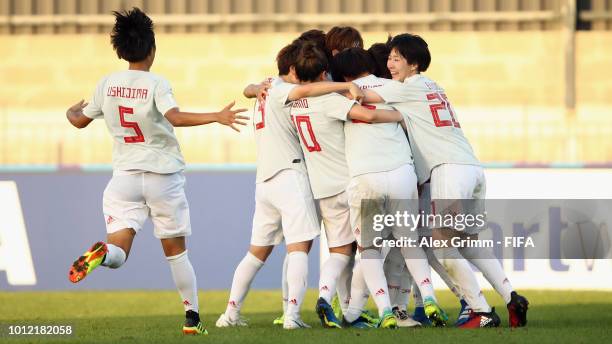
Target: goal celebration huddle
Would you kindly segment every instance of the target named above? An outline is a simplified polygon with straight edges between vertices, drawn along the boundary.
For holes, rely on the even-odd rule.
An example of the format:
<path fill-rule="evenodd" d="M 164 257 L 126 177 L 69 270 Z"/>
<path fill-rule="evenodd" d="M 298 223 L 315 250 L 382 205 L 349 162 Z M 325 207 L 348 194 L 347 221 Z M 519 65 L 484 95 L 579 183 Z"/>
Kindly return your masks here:
<path fill-rule="evenodd" d="M 425 75 L 432 59 L 427 43 L 422 37 L 404 32 L 366 49 L 358 29 L 338 26 L 327 31 L 308 30 L 282 48 L 276 55 L 278 75 L 271 77 L 262 75 L 263 83 L 246 85 L 243 94 L 255 101 L 252 120 L 257 154 L 255 205 L 250 245 L 235 271 L 225 312 L 218 317 L 215 327 L 249 326 L 240 313 L 252 282 L 276 245 L 285 244 L 287 252 L 282 269 L 282 314 L 269 322 L 289 330 L 321 326 L 327 328 L 391 328 L 423 326 L 473 328 L 502 326 L 499 316 L 485 299 L 473 268 L 478 269 L 506 304 L 510 328 L 526 326 L 529 301 L 517 293 L 492 251 L 470 247 L 378 247 L 362 223 L 371 210 L 364 208 L 364 200 L 374 200 L 386 214 L 399 210 L 398 200 L 416 200 L 414 213 L 440 211 L 440 200 L 485 200 L 486 186 L 484 170 L 463 133 L 460 122 L 443 88 Z M 153 21 L 136 7 L 130 11 L 116 12 L 110 41 L 119 58 L 128 62 L 128 69 L 112 73 L 100 79 L 89 102 L 81 101 L 68 109 L 66 115 L 71 124 L 82 129 L 97 118 L 104 120 L 113 139 L 113 176 L 103 193 L 103 211 L 108 239 L 96 243 L 72 264 L 68 276 L 73 283 L 79 283 L 97 267 L 119 268 L 127 261 L 134 238 L 149 217 L 153 223 L 155 237 L 159 238 L 185 311 L 183 334 L 208 334 L 200 316 L 196 276 L 186 248 L 186 237 L 191 234 L 189 207 L 184 188 L 184 160 L 173 127 L 198 126 L 217 122 L 238 131 L 250 119 L 231 103 L 215 113 L 181 112 L 168 80 L 151 72 L 156 49 Z M 388 226 L 377 234 L 390 239 L 429 237 L 439 240 L 477 236 L 482 227 L 461 230 L 435 225 L 417 230 L 396 226 Z M 329 256 L 321 266 L 317 304 L 303 304 L 306 291 L 310 248 L 324 227 Z M 456 317 L 443 311 L 445 306 L 438 302 L 432 281 L 432 268 L 456 296 L 461 308 Z M 300 313 L 316 311 L 321 324 L 306 324 Z M 370 296 L 378 309 L 375 315 L 365 309 Z M 414 313 L 407 313 L 410 296 L 414 298 Z"/>

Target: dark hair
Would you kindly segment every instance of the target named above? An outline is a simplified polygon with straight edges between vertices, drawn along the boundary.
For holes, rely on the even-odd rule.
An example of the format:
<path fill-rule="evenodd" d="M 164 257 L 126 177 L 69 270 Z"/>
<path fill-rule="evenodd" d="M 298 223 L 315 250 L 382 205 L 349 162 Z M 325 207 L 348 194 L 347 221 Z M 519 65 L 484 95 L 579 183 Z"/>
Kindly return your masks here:
<path fill-rule="evenodd" d="M 304 42 L 300 48 L 297 60 L 295 65 L 295 69 L 297 76 L 300 81 L 315 81 L 322 73 L 327 71 L 329 67 L 329 63 L 326 54 L 317 47 L 315 43 L 309 42 Z"/>
<path fill-rule="evenodd" d="M 371 46 L 368 50 L 370 56 L 373 64 L 372 73 L 378 77 L 384 78 L 391 79 L 391 75 L 388 69 L 387 64 L 388 57 L 390 53 L 390 49 L 388 45 L 390 38 L 386 43 L 376 43 Z"/>
<path fill-rule="evenodd" d="M 327 49 L 330 53 L 334 50 L 340 52 L 348 48 L 357 47 L 363 48 L 363 40 L 358 30 L 352 27 L 348 26 L 345 27 L 335 26 L 327 33 L 326 38 L 326 45 Z"/>
<path fill-rule="evenodd" d="M 296 40 L 303 41 L 307 41 L 315 43 L 318 48 L 324 51 L 326 50 L 326 35 L 324 31 L 316 29 L 312 29 L 302 33 Z"/>
<path fill-rule="evenodd" d="M 332 66 L 331 70 L 334 81 L 345 81 L 345 78 L 355 79 L 366 73 L 372 73 L 373 62 L 368 52 L 361 48 L 350 48 L 342 51 L 335 55 L 332 61 Z"/>
<path fill-rule="evenodd" d="M 153 29 L 153 22 L 147 15 L 135 6 L 131 11 L 112 12 L 115 17 L 115 24 L 111 33 L 111 42 L 118 57 L 130 62 L 139 62 L 145 60 L 151 53 L 155 46 L 155 35 Z"/>
<path fill-rule="evenodd" d="M 417 64 L 418 72 L 423 72 L 427 70 L 431 61 L 431 56 L 426 42 L 420 36 L 404 33 L 406 34 L 401 34 L 394 37 L 389 44 L 389 49 L 396 49 L 402 57 L 406 59 L 409 64 Z"/>
<path fill-rule="evenodd" d="M 290 67 L 295 65 L 300 48 L 302 43 L 296 40 L 292 43 L 288 45 L 281 49 L 277 55 L 276 59 L 278 71 L 278 75 L 288 75 L 290 71 Z"/>

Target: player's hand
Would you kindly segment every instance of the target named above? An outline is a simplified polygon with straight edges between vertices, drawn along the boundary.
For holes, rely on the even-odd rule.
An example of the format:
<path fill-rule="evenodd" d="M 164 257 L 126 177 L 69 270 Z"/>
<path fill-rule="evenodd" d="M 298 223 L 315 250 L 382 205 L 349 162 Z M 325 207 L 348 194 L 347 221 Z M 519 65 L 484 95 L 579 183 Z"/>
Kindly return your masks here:
<path fill-rule="evenodd" d="M 239 109 L 231 109 L 235 105 L 235 101 L 233 101 L 225 107 L 218 113 L 218 117 L 217 122 L 223 125 L 226 125 L 230 127 L 235 131 L 240 132 L 240 130 L 235 126 L 236 124 L 245 126 L 247 124 L 242 120 L 248 120 L 250 117 L 240 115 L 236 115 L 239 113 L 244 112 L 248 109 L 241 108 Z"/>
<path fill-rule="evenodd" d="M 350 86 L 349 87 L 349 98 L 355 100 L 359 103 L 361 103 L 361 102 L 365 96 L 363 92 L 356 84 L 351 82 Z"/>
<path fill-rule="evenodd" d="M 72 116 L 75 116 L 84 115 L 83 113 L 83 109 L 89 104 L 82 99 L 77 103 L 73 105 L 68 109 L 68 113 Z"/>
<path fill-rule="evenodd" d="M 270 78 L 265 80 L 259 84 L 256 92 L 256 96 L 259 101 L 262 102 L 264 101 L 268 94 L 268 90 L 271 86 Z"/>

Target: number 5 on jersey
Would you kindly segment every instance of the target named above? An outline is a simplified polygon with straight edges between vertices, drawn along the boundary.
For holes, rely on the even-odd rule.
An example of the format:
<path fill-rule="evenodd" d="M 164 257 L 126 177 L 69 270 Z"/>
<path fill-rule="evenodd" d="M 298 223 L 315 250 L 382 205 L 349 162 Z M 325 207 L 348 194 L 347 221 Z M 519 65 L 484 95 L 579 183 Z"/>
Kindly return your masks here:
<path fill-rule="evenodd" d="M 119 114 L 121 126 L 125 128 L 129 128 L 133 129 L 136 135 L 134 136 L 125 136 L 124 139 L 125 143 L 136 143 L 145 142 L 144 136 L 140 128 L 136 122 L 125 121 L 125 114 L 133 114 L 133 108 L 119 106 Z"/>

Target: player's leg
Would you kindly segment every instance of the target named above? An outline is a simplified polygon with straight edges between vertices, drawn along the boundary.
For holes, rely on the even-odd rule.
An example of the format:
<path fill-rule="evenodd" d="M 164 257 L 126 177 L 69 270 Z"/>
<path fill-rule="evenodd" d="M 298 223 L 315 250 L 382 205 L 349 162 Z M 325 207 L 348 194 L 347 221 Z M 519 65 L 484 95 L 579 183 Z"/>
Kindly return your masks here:
<path fill-rule="evenodd" d="M 282 224 L 282 231 L 287 247 L 287 268 L 288 302 L 283 325 L 284 329 L 292 329 L 310 327 L 301 320 L 300 311 L 307 287 L 308 255 L 312 244 L 312 240 L 320 234 L 320 229 L 316 209 L 307 175 L 299 171 L 288 169 L 280 172 L 273 178 L 278 181 L 270 192 L 271 199 L 275 207 L 280 211 Z"/>
<path fill-rule="evenodd" d="M 278 317 L 273 320 L 273 325 L 277 325 L 282 326 L 284 322 L 284 315 L 286 311 L 288 302 L 288 298 L 287 294 L 288 294 L 287 273 L 288 255 L 286 254 L 283 261 L 282 273 L 281 277 L 282 295 L 282 301 L 283 311 L 282 315 Z"/>
<path fill-rule="evenodd" d="M 321 271 L 319 285 L 319 298 L 317 302 L 316 309 L 323 326 L 330 328 L 341 328 L 341 321 L 336 317 L 331 306 L 333 296 L 336 294 L 336 288 L 339 277 L 348 266 L 350 260 L 353 253 L 353 243 L 355 240 L 350 229 L 350 215 L 348 201 L 345 191 L 334 196 L 319 200 L 319 210 L 322 217 L 326 233 L 328 247 L 330 255 L 323 265 Z"/>
<path fill-rule="evenodd" d="M 397 327 L 397 323 L 391 309 L 388 287 L 383 268 L 383 258 L 379 248 L 375 247 L 373 242 L 376 235 L 381 235 L 374 233 L 373 228 L 362 228 L 362 212 L 370 212 L 382 214 L 384 210 L 384 195 L 378 191 L 382 188 L 380 178 L 374 173 L 370 173 L 352 178 L 347 189 L 347 193 L 350 207 L 351 227 L 358 244 L 358 249 L 361 255 L 360 264 L 361 271 L 369 291 L 377 305 L 382 327 L 389 328 L 393 328 Z M 373 200 L 367 204 L 372 209 L 362 209 L 362 199 Z"/>
<path fill-rule="evenodd" d="M 188 202 L 184 190 L 185 179 L 184 174 L 180 173 L 168 174 L 144 173 L 142 183 L 146 202 L 150 210 L 150 214 L 153 224 L 155 237 L 159 239 L 170 268 L 172 277 L 184 307 L 186 317 L 183 327 L 183 334 L 208 334 L 199 317 L 199 305 L 196 276 L 186 248 L 186 237 L 191 235 L 191 228 Z"/>
<path fill-rule="evenodd" d="M 251 244 L 248 251 L 236 268 L 234 274 L 230 291 L 230 295 L 225 312 L 221 314 L 216 323 L 216 327 L 243 326 L 247 326 L 246 322 L 240 316 L 240 310 L 248 292 L 251 284 L 260 269 L 271 252 L 274 246 L 281 243 L 283 238 L 281 227 L 281 215 L 277 208 L 271 203 L 269 198 L 271 193 L 272 187 L 276 182 L 276 176 L 270 180 L 256 185 L 256 200 L 251 239 Z"/>
<path fill-rule="evenodd" d="M 349 304 L 351 292 L 351 288 L 352 276 L 355 263 L 356 244 L 354 243 L 352 246 L 352 252 L 349 261 L 347 265 L 342 271 L 338 279 L 337 286 L 337 305 L 334 304 L 334 300 L 332 300 L 332 307 L 337 318 L 341 319 L 343 314 L 347 311 Z"/>
<path fill-rule="evenodd" d="M 422 248 L 417 246 L 412 247 L 406 246 L 401 248 L 401 252 L 408 270 L 416 282 L 417 286 L 424 301 L 426 314 L 433 322 L 437 326 L 445 326 L 448 317 L 444 311 L 439 307 L 434 291 L 431 278 L 431 270 L 427 260 L 427 256 Z M 417 188 L 417 179 L 413 165 L 404 165 L 396 169 L 386 173 L 386 183 L 384 187 L 391 200 L 386 205 L 386 213 L 393 214 L 398 212 L 402 213 L 415 214 L 419 214 L 419 200 Z M 416 229 L 404 226 L 397 226 L 392 228 L 392 232 L 395 239 L 418 239 L 418 233 Z"/>
<path fill-rule="evenodd" d="M 456 247 L 436 248 L 433 252 L 448 272 L 451 278 L 460 289 L 467 303 L 473 310 L 468 320 L 458 325 L 464 328 L 499 326 L 499 318 L 491 308 L 484 297 L 472 268 Z M 464 212 L 462 200 L 468 200 L 472 198 L 473 191 L 477 184 L 475 178 L 464 172 L 464 170 L 470 170 L 471 166 L 467 165 L 460 165 L 444 164 L 432 169 L 431 182 L 432 213 L 444 215 L 448 213 L 460 213 Z M 443 228 L 439 223 L 434 225 L 433 239 L 449 242 L 452 237 L 461 235 L 452 228 Z"/>
<path fill-rule="evenodd" d="M 363 313 L 369 297 L 369 291 L 362 272 L 360 254 L 358 253 L 355 258 L 355 263 L 352 274 L 351 293 L 349 304 L 347 309 L 343 314 L 343 327 L 366 328 L 370 328 L 378 326 L 378 318 L 372 320 L 368 313 Z"/>
<path fill-rule="evenodd" d="M 136 233 L 141 228 L 148 215 L 148 210 L 144 201 L 141 184 L 136 182 L 142 177 L 139 173 L 135 175 L 128 175 L 114 176 L 109 182 L 104 192 L 103 199 L 103 212 L 106 223 L 107 237 L 106 242 L 101 241 L 96 243 L 73 263 L 69 272 L 69 278 L 71 282 L 76 283 L 80 281 L 100 265 L 118 269 L 126 260 Z"/>

